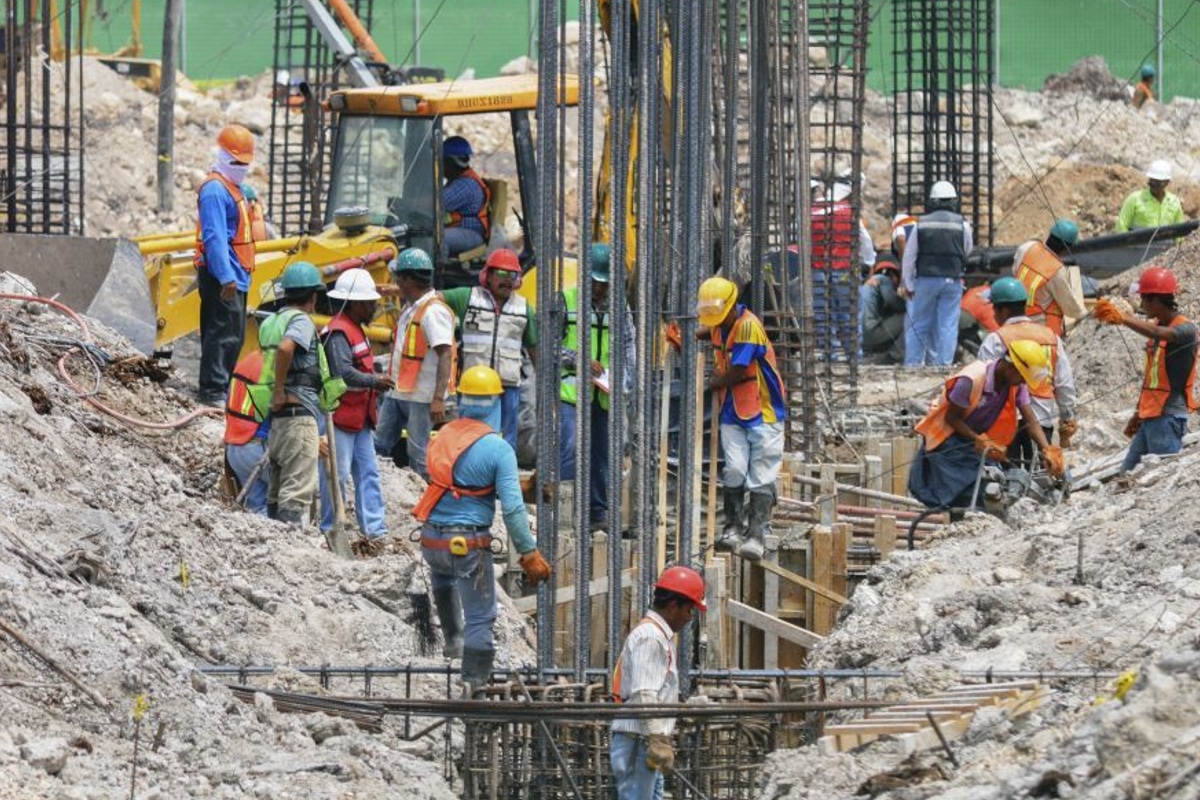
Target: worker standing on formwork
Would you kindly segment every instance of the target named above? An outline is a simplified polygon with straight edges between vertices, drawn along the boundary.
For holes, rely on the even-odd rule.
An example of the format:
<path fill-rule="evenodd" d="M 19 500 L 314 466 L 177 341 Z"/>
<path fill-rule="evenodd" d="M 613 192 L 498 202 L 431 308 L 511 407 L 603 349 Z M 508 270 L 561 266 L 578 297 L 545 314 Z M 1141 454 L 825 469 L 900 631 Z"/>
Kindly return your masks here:
<path fill-rule="evenodd" d="M 1127 316 L 1107 298 L 1100 298 L 1095 307 L 1095 317 L 1104 324 L 1122 325 L 1147 338 L 1143 383 L 1137 409 L 1125 428 L 1126 435 L 1132 438 L 1122 468 L 1123 473 L 1132 470 L 1146 454 L 1168 455 L 1179 452 L 1187 426 L 1188 415 L 1200 408 L 1193 392 L 1197 352 L 1197 329 L 1194 323 L 1178 312 L 1175 298 L 1179 283 L 1172 272 L 1160 266 L 1151 266 L 1142 273 L 1137 284 L 1142 313 L 1150 319 L 1142 320 Z"/>
<path fill-rule="evenodd" d="M 494 623 L 497 611 L 490 529 L 495 515 L 495 503 L 499 500 L 510 545 L 521 554 L 519 562 L 531 586 L 550 578 L 550 567 L 536 547 L 521 490 L 515 452 L 497 433 L 500 424 L 502 385 L 498 374 L 489 367 L 478 365 L 465 371 L 459 384 L 458 419 L 444 425 L 427 449 L 430 484 L 411 512 L 421 523 L 422 554 L 431 571 L 435 604 L 443 632 L 446 657 L 462 657 L 461 675 L 469 697 L 483 688 L 490 679 L 494 658 Z"/>
<path fill-rule="evenodd" d="M 946 181 L 938 181 L 931 188 L 927 203 L 927 211 L 918 221 L 906 241 L 902 263 L 902 286 L 909 299 L 905 349 L 905 367 L 948 366 L 953 362 L 956 350 L 966 257 L 974 245 L 970 225 L 959 212 L 958 195 L 953 185 Z"/>
<path fill-rule="evenodd" d="M 695 610 L 706 611 L 704 579 L 698 572 L 687 566 L 671 566 L 664 570 L 655 584 L 651 607 L 626 638 L 613 675 L 613 694 L 619 703 L 631 705 L 651 705 L 680 702 L 680 682 L 673 637 L 693 621 Z M 674 751 L 671 738 L 676 722 L 672 717 L 626 719 L 617 717 L 612 724 L 610 762 L 615 781 L 618 800 L 650 800 L 663 797 L 663 773 L 674 769 Z"/>
<path fill-rule="evenodd" d="M 1035 322 L 1043 323 L 1059 337 L 1065 337 L 1065 317 L 1080 319 L 1087 313 L 1082 300 L 1073 289 L 1061 258 L 1079 239 L 1079 227 L 1070 219 L 1057 219 L 1044 242 L 1032 240 L 1022 244 L 1014 254 L 1013 275 L 1025 288 L 1028 295 L 1027 306 L 1024 313 Z"/>
<path fill-rule="evenodd" d="M 737 303 L 737 285 L 722 277 L 711 277 L 699 286 L 697 312 L 700 325 L 707 328 L 714 348 L 715 366 L 708 388 L 722 396 L 720 416 L 720 439 L 725 466 L 722 474 L 725 524 L 716 544 L 717 551 L 734 552 L 751 561 L 761 560 L 765 551 L 765 539 L 775 501 L 775 485 L 782 461 L 786 409 L 783 386 L 776 364 L 775 351 L 760 320 L 745 306 Z M 748 493 L 749 523 L 744 540 L 741 534 L 741 520 Z"/>
<path fill-rule="evenodd" d="M 1000 325 L 997 331 L 989 334 L 981 344 L 978 355 L 980 360 L 989 361 L 1004 357 L 1010 345 L 1017 341 L 1031 341 L 1045 349 L 1048 357 L 1049 379 L 1039 386 L 1029 385 L 1030 403 L 1047 440 L 1052 442 L 1055 423 L 1059 423 L 1059 446 L 1067 449 L 1077 428 L 1075 408 L 1077 394 L 1070 360 L 1061 338 L 1046 325 L 1038 323 L 1025 314 L 1029 297 L 1021 282 L 1011 277 L 1002 277 L 992 285 L 990 294 L 995 316 Z M 1009 459 L 1032 471 L 1034 458 L 1033 443 L 1026 430 L 1021 429 L 1007 451 Z"/>

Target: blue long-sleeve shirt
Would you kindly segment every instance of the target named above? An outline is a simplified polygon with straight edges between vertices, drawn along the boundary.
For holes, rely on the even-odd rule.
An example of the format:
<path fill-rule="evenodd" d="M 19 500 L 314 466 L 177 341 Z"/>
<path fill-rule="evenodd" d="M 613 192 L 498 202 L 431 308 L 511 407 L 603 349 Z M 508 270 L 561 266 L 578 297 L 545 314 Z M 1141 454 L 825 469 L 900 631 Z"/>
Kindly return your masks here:
<path fill-rule="evenodd" d="M 246 292 L 250 285 L 250 275 L 239 263 L 231 243 L 239 224 L 238 205 L 223 184 L 215 179 L 201 186 L 198 203 L 201 237 L 204 247 L 205 267 L 213 278 L 221 285 L 231 282 L 235 283 L 239 291 Z"/>
<path fill-rule="evenodd" d="M 489 434 L 475 442 L 456 462 L 453 473 L 455 485 L 466 487 L 494 486 L 495 495 L 477 496 L 463 495 L 457 499 L 450 493 L 444 494 L 431 513 L 428 522 L 436 527 L 461 526 L 490 526 L 494 520 L 496 499 L 500 502 L 506 529 L 511 543 L 519 553 L 524 554 L 536 549 L 536 541 L 532 534 L 520 487 L 516 455 L 511 446 L 498 434 Z"/>
<path fill-rule="evenodd" d="M 471 177 L 465 174 L 447 182 L 443 189 L 443 204 L 445 211 L 460 214 L 462 218 L 459 225 L 464 229 L 473 231 L 483 236 L 485 232 L 478 216 L 484 205 L 485 195 L 479 184 Z"/>

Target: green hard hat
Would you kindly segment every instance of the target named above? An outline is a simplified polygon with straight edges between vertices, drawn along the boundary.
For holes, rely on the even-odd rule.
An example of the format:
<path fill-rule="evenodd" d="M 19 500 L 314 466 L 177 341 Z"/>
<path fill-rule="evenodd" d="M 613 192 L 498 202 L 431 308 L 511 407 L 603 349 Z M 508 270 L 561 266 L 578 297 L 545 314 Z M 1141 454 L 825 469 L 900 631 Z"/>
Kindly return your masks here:
<path fill-rule="evenodd" d="M 1156 75 L 1156 71 L 1155 67 L 1149 64 L 1143 64 L 1140 69 L 1140 76 L 1144 79 L 1154 78 Z"/>
<path fill-rule="evenodd" d="M 990 299 L 992 304 L 1026 303 L 1028 299 L 1028 294 L 1025 286 L 1017 279 L 1013 277 L 1002 277 L 992 284 L 990 290 Z"/>
<path fill-rule="evenodd" d="M 1071 219 L 1059 218 L 1052 226 L 1049 233 L 1060 241 L 1069 246 L 1075 245 L 1079 239 L 1079 228 Z"/>
<path fill-rule="evenodd" d="M 284 271 L 280 280 L 280 284 L 285 293 L 298 292 L 313 289 L 324 290 L 325 286 L 319 271 L 313 264 L 303 261 L 291 263 Z"/>
<path fill-rule="evenodd" d="M 609 243 L 593 243 L 590 249 L 590 267 L 592 280 L 606 283 L 610 281 L 611 259 L 611 248 Z"/>
<path fill-rule="evenodd" d="M 389 268 L 393 274 L 414 273 L 414 272 L 429 273 L 433 272 L 433 264 L 431 258 L 423 249 L 412 247 L 403 251 L 394 261 L 389 264 Z"/>

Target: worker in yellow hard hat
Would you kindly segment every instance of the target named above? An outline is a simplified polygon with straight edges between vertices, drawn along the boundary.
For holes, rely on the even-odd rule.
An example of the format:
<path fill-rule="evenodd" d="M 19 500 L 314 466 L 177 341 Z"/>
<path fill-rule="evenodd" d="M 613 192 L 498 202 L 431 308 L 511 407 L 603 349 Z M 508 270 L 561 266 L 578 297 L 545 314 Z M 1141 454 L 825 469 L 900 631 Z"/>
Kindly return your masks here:
<path fill-rule="evenodd" d="M 924 440 L 910 471 L 908 489 L 913 496 L 931 508 L 965 509 L 970 506 L 981 458 L 999 462 L 1007 461 L 1007 449 L 1017 433 L 1018 411 L 1030 437 L 1037 445 L 1051 475 L 1062 476 L 1065 469 L 1062 449 L 1049 443 L 1031 404 L 1030 387 L 1042 387 L 1051 380 L 1049 348 L 1033 341 L 1020 340 L 1011 342 L 1002 358 L 973 362 L 947 380 L 941 392 L 933 401 L 927 414 L 915 427 Z"/>
<path fill-rule="evenodd" d="M 717 551 L 736 552 L 742 557 L 755 562 L 762 558 L 765 548 L 764 542 L 775 501 L 775 485 L 782 460 L 786 411 L 782 379 L 777 369 L 774 349 L 759 318 L 738 301 L 738 286 L 723 277 L 711 277 L 699 287 L 697 310 L 699 325 L 709 329 L 716 365 L 708 388 L 721 397 L 720 439 L 725 466 L 722 476 L 725 524 L 716 545 Z M 748 499 L 749 522 L 743 539 L 741 519 Z"/>

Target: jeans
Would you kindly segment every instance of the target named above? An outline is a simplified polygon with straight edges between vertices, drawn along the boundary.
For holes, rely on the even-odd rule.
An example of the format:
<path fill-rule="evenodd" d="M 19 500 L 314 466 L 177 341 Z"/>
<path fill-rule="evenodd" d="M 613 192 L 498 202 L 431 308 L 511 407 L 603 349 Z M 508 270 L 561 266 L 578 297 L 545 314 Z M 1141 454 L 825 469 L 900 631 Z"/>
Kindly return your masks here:
<path fill-rule="evenodd" d="M 253 439 L 246 443 L 239 445 L 227 444 L 225 451 L 226 459 L 242 487 L 245 487 L 248 477 L 267 450 L 265 441 L 261 439 Z M 269 466 L 262 469 L 246 496 L 246 509 L 252 513 L 265 516 L 267 512 L 267 499 L 270 470 Z"/>
<path fill-rule="evenodd" d="M 355 494 L 355 516 L 360 531 L 370 539 L 388 534 L 378 464 L 376 457 L 372 430 L 366 427 L 358 432 L 345 431 L 334 426 L 338 464 L 339 482 L 344 500 L 348 478 L 353 478 Z M 328 491 L 327 480 L 322 480 L 322 531 L 332 529 L 334 512 L 331 502 L 325 502 Z"/>
<path fill-rule="evenodd" d="M 407 401 L 398 401 L 402 404 L 404 416 L 406 420 L 408 466 L 428 483 L 429 480 L 426 457 L 432 426 L 430 415 L 430 404 Z"/>
<path fill-rule="evenodd" d="M 615 779 L 617 800 L 662 800 L 664 782 L 662 773 L 651 769 L 645 764 L 649 746 L 646 740 L 625 733 L 613 732 L 611 736 L 610 755 L 610 764 Z"/>
<path fill-rule="evenodd" d="M 267 504 L 276 507 L 276 519 L 305 525 L 317 494 L 318 486 L 319 436 L 316 420 L 310 416 L 272 418 L 268 444 L 270 473 Z"/>
<path fill-rule="evenodd" d="M 402 432 L 406 426 L 406 420 L 403 401 L 386 394 L 380 402 L 377 426 L 374 434 L 375 450 L 380 457 L 391 458 L 396 444 L 400 441 Z"/>
<path fill-rule="evenodd" d="M 463 644 L 465 648 L 480 650 L 494 650 L 493 626 L 497 615 L 497 605 L 492 554 L 489 549 L 472 549 L 464 556 L 454 556 L 447 550 L 422 547 L 422 554 L 430 569 L 432 589 L 435 593 L 441 589 L 456 589 L 464 612 Z M 421 528 L 421 536 L 447 540 L 458 534 L 458 530 L 451 528 L 443 532 L 427 525 Z"/>
<path fill-rule="evenodd" d="M 501 432 L 506 442 L 516 451 L 518 444 L 518 438 L 520 403 L 520 386 L 505 386 L 501 401 Z"/>
<path fill-rule="evenodd" d="M 197 271 L 197 279 L 200 304 L 200 329 L 201 355 L 199 367 L 199 396 L 206 401 L 219 401 L 225 399 L 231 377 L 243 344 L 246 321 L 246 293 L 238 291 L 232 300 L 225 300 L 220 297 L 221 286 L 204 267 Z"/>
<path fill-rule="evenodd" d="M 1169 415 L 1142 420 L 1140 427 L 1130 443 L 1122 468 L 1123 473 L 1131 470 L 1141 461 L 1142 457 L 1149 454 L 1160 455 L 1168 455 L 1180 452 L 1183 438 L 1187 429 L 1187 418 Z"/>
<path fill-rule="evenodd" d="M 905 339 L 905 367 L 936 366 L 948 366 L 953 362 L 957 341 L 961 301 L 963 290 L 961 281 L 957 278 L 929 277 L 916 277 L 914 289 L 915 293 L 908 306 L 908 322 Z"/>
<path fill-rule="evenodd" d="M 483 245 L 485 242 L 481 234 L 475 231 L 459 227 L 444 228 L 444 236 L 443 241 L 447 257 L 453 257 Z"/>
<path fill-rule="evenodd" d="M 590 485 L 589 522 L 604 522 L 608 508 L 608 498 L 609 412 L 601 408 L 597 399 L 593 398 L 590 411 L 590 458 L 589 463 Z M 560 401 L 560 480 L 573 481 L 576 477 L 576 405 Z"/>
<path fill-rule="evenodd" d="M 851 269 L 819 269 L 813 269 L 812 280 L 816 345 L 824 358 L 831 358 L 835 353 L 845 356 L 849 355 L 853 337 L 853 326 L 858 324 L 852 315 L 853 277 Z"/>
<path fill-rule="evenodd" d="M 750 428 L 724 423 L 720 424 L 720 440 L 725 463 L 722 478 L 722 485 L 729 488 L 744 487 L 751 491 L 765 487 L 773 488 L 780 470 L 784 443 L 783 423 L 764 423 Z"/>

